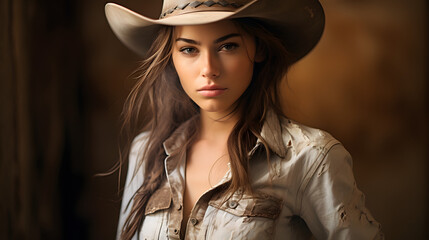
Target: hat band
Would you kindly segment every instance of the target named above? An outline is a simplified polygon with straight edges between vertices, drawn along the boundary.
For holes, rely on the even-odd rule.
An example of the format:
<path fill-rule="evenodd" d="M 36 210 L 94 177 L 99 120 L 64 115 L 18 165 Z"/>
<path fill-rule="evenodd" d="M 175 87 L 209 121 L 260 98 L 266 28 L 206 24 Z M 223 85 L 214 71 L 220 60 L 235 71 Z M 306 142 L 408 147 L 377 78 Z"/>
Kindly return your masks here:
<path fill-rule="evenodd" d="M 233 11 L 240 7 L 245 6 L 242 3 L 228 2 L 224 0 L 216 1 L 211 0 L 207 1 L 195 1 L 182 4 L 176 6 L 164 12 L 160 15 L 160 19 L 170 16 L 179 15 L 192 12 L 203 11 Z"/>

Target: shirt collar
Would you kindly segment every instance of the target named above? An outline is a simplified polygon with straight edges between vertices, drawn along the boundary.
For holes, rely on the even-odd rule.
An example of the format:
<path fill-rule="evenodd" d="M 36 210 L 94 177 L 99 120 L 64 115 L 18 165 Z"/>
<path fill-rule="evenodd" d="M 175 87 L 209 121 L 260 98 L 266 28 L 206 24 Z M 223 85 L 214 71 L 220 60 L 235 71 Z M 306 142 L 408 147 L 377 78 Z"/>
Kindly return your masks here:
<path fill-rule="evenodd" d="M 273 110 L 269 110 L 266 114 L 265 120 L 261 131 L 261 135 L 270 149 L 272 151 L 282 158 L 286 157 L 287 148 L 283 136 L 284 136 L 283 132 L 282 121 L 286 120 L 276 114 Z M 258 138 L 257 143 L 262 143 L 262 140 Z"/>
<path fill-rule="evenodd" d="M 261 130 L 261 135 L 270 149 L 272 151 L 280 157 L 286 157 L 287 148 L 283 136 L 282 120 L 285 120 L 276 114 L 273 110 L 269 110 L 266 114 L 265 120 L 263 126 Z M 192 131 L 192 127 L 196 126 L 195 125 L 196 119 L 200 114 L 196 114 L 176 129 L 173 133 L 163 144 L 166 154 L 169 155 L 177 151 L 180 147 L 184 145 L 186 141 L 190 136 Z M 255 148 L 261 144 L 263 140 L 258 138 Z"/>
<path fill-rule="evenodd" d="M 171 136 L 164 141 L 163 146 L 165 151 L 167 155 L 170 155 L 176 151 L 182 146 L 186 143 L 187 139 L 191 136 L 192 128 L 193 127 L 195 126 L 197 118 L 199 117 L 199 114 L 196 114 L 189 119 L 187 120 L 183 123 L 174 131 L 173 132 Z"/>

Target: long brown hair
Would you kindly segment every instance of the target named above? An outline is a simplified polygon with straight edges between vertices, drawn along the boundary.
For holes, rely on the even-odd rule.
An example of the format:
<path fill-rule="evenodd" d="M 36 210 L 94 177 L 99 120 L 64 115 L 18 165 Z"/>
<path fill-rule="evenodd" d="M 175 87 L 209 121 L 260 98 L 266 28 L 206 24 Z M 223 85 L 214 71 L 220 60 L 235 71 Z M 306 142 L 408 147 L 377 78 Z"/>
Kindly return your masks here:
<path fill-rule="evenodd" d="M 139 80 L 133 88 L 126 101 L 123 113 L 123 133 L 127 141 L 124 147 L 119 161 L 121 166 L 128 156 L 132 140 L 136 135 L 144 131 L 148 132 L 147 142 L 143 150 L 143 155 L 136 165 L 135 175 L 142 166 L 145 173 L 143 184 L 134 195 L 131 209 L 122 229 L 121 239 L 131 239 L 142 225 L 145 215 L 145 207 L 150 197 L 166 179 L 164 168 L 164 160 L 166 156 L 163 147 L 163 143 L 172 133 L 176 128 L 199 112 L 198 106 L 190 100 L 182 88 L 172 62 L 171 55 L 174 27 L 161 26 L 159 32 L 139 70 L 141 74 Z M 249 18 L 231 20 L 242 30 L 254 37 L 256 45 L 256 52 L 262 56 L 264 60 L 255 64 L 252 81 L 237 103 L 237 111 L 246 112 L 246 118 L 242 118 L 237 122 L 228 139 L 227 145 L 230 156 L 231 180 L 227 186 L 225 194 L 231 194 L 239 189 L 252 192 L 248 174 L 249 159 L 248 154 L 258 138 L 262 140 L 269 155 L 268 147 L 260 135 L 261 128 L 265 118 L 266 110 L 271 109 L 281 116 L 278 91 L 278 87 L 292 61 L 286 49 L 278 38 L 270 31 L 269 26 L 258 20 Z M 182 148 L 181 152 L 185 151 L 193 141 L 192 136 Z"/>

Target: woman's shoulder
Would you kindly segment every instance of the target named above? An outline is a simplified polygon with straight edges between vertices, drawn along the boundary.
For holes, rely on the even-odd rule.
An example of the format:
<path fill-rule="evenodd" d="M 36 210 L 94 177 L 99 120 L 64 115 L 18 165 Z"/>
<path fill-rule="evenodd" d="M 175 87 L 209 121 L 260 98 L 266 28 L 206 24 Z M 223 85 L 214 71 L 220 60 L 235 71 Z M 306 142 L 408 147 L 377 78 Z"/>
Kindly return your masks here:
<path fill-rule="evenodd" d="M 352 169 L 353 163 L 351 155 L 345 148 L 343 144 L 326 131 L 305 125 L 283 117 L 281 121 L 283 141 L 286 143 L 288 153 L 285 157 L 286 161 L 281 161 L 288 166 L 293 162 L 294 173 L 300 180 L 301 184 L 299 189 L 307 189 L 307 185 L 314 176 L 329 175 L 332 181 L 337 181 L 337 176 L 347 176 L 353 183 L 353 176 Z M 313 181 L 320 183 L 317 178 Z M 343 175 L 337 174 L 341 171 Z"/>
<path fill-rule="evenodd" d="M 341 143 L 329 133 L 323 130 L 317 128 L 311 127 L 306 125 L 287 118 L 281 117 L 280 120 L 282 128 L 282 134 L 283 142 L 288 146 L 298 153 L 305 148 L 308 147 L 325 151 L 329 150 L 333 146 Z"/>
<path fill-rule="evenodd" d="M 135 136 L 132 142 L 133 142 L 133 145 L 138 144 L 142 145 L 143 144 L 146 142 L 150 134 L 150 132 L 149 131 L 145 131 L 140 133 L 136 136 Z"/>
<path fill-rule="evenodd" d="M 137 166 L 141 167 L 141 162 L 139 161 L 143 158 L 144 149 L 148 140 L 150 133 L 151 132 L 141 132 L 133 139 L 129 153 L 128 160 L 128 172 L 133 174 L 139 170 L 135 169 L 137 168 Z"/>
<path fill-rule="evenodd" d="M 298 161 L 303 161 L 302 165 L 307 171 L 312 172 L 322 165 L 334 167 L 337 166 L 343 166 L 345 165 L 352 166 L 352 158 L 350 154 L 346 149 L 343 144 L 329 133 L 323 130 L 305 125 L 289 119 L 284 118 L 282 121 L 282 136 L 285 143 L 287 143 L 292 158 Z"/>
<path fill-rule="evenodd" d="M 320 155 L 320 153 L 327 153 L 333 146 L 338 145 L 345 150 L 341 143 L 330 134 L 323 130 L 305 125 L 281 115 L 275 114 L 272 111 L 267 117 L 261 133 L 262 136 L 272 151 L 273 151 L 278 155 L 283 158 L 292 153 L 292 156 L 301 156 L 304 154 L 313 154 Z"/>
<path fill-rule="evenodd" d="M 146 144 L 149 137 L 150 133 L 149 131 L 145 131 L 140 133 L 136 136 L 134 138 L 131 145 L 130 155 L 135 154 L 139 154 Z"/>

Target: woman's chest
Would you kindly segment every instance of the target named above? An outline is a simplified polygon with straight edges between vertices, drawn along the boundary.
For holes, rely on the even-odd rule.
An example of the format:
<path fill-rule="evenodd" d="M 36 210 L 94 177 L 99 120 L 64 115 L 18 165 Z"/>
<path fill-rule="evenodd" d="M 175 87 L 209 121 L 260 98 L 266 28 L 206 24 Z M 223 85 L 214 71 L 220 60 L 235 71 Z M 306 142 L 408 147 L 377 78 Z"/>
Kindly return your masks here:
<path fill-rule="evenodd" d="M 185 168 L 184 181 L 183 180 L 184 188 L 182 189 L 183 198 L 184 218 L 187 219 L 193 207 L 199 198 L 206 192 L 222 181 L 226 176 L 229 170 L 228 163 L 228 158 L 226 154 L 221 154 L 220 157 L 216 157 L 221 153 L 213 154 L 207 151 L 207 154 L 191 152 L 191 153 L 187 155 Z"/>
<path fill-rule="evenodd" d="M 297 184 L 298 180 L 291 177 L 287 168 L 281 170 L 281 177 L 272 178 L 271 167 L 261 160 L 261 164 L 252 164 L 252 169 L 255 169 L 252 181 L 252 188 L 256 191 L 252 194 L 243 194 L 237 190 L 230 198 L 225 198 L 224 187 L 230 180 L 230 172 L 216 185 L 198 196 L 191 211 L 184 211 L 186 196 L 185 164 L 177 165 L 175 169 L 168 172 L 168 181 L 150 197 L 145 214 L 146 216 L 139 234 L 141 239 L 200 239 L 310 239 L 311 235 L 304 221 L 296 215 Z M 275 164 L 281 160 L 272 157 L 271 164 Z"/>
<path fill-rule="evenodd" d="M 311 235 L 304 221 L 298 217 L 294 215 L 290 207 L 282 200 L 266 194 L 259 194 L 250 196 L 245 194 L 241 196 L 237 193 L 227 200 L 220 198 L 209 192 L 209 194 L 204 195 L 197 201 L 186 222 L 187 226 L 185 234 L 180 232 L 184 230 L 182 227 L 183 214 L 181 214 L 183 209 L 180 202 L 176 203 L 172 195 L 169 201 L 165 198 L 161 199 L 155 195 L 150 199 L 148 204 L 152 206 L 156 205 L 160 206 L 159 209 L 147 212 L 140 233 L 140 239 L 180 239 L 181 237 L 187 239 L 305 239 L 310 239 Z M 168 204 L 159 204 L 168 201 Z"/>

